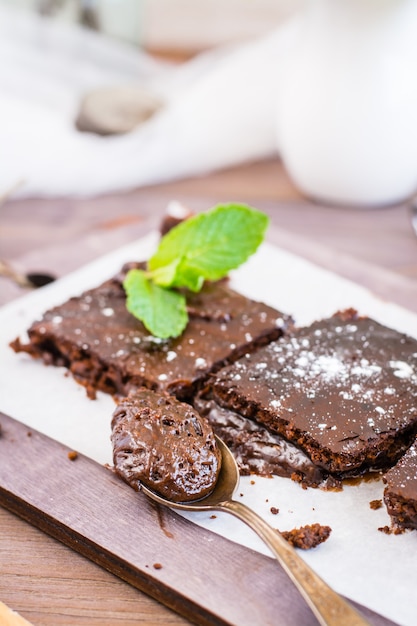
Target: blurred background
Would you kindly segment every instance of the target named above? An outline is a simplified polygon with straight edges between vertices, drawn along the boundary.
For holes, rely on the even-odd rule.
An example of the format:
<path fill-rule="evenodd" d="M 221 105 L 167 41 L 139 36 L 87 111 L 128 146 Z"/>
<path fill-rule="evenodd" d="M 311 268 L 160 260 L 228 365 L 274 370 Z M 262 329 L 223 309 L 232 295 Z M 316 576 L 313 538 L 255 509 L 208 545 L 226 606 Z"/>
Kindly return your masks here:
<path fill-rule="evenodd" d="M 279 156 L 294 185 L 306 197 L 329 204 L 368 207 L 394 205 L 410 198 L 417 191 L 417 126 L 414 119 L 417 106 L 417 83 L 414 76 L 417 59 L 417 2 L 413 0 L 316 0 L 20 0 L 0 0 L 0 143 L 8 156 L 7 167 L 0 168 L 0 193 L 20 185 L 18 194 L 30 196 L 94 195 L 194 176 L 242 163 Z M 104 142 L 104 135 L 120 135 Z"/>
<path fill-rule="evenodd" d="M 224 43 L 242 41 L 265 33 L 303 5 L 306 0 L 100 0 L 0 0 L 0 4 L 7 5 L 51 16 L 60 21 L 78 22 L 115 38 L 140 46 L 150 52 L 174 58 L 188 58 L 199 52 Z"/>
<path fill-rule="evenodd" d="M 269 43 L 268 38 L 305 4 L 305 0 L 115 0 L 0 0 L 0 142 L 8 156 L 7 166 L 0 173 L 0 192 L 12 191 L 27 196 L 58 196 L 76 194 L 96 194 L 190 176 L 276 153 L 275 119 L 276 60 L 285 58 L 279 51 L 280 42 Z M 97 135 L 120 135 L 137 131 L 117 142 L 97 141 Z M 254 46 L 247 54 L 244 46 Z"/>

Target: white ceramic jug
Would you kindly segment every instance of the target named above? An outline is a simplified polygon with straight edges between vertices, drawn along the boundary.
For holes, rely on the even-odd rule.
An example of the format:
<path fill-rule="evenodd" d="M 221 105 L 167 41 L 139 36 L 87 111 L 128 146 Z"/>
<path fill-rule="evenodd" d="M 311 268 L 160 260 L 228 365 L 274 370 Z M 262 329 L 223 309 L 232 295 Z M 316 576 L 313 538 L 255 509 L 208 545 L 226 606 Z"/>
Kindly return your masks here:
<path fill-rule="evenodd" d="M 417 188 L 417 0 L 308 0 L 305 10 L 300 15 L 280 77 L 277 123 L 278 148 L 288 172 L 301 191 L 312 198 L 329 203 L 348 204 L 363 207 L 397 203 L 415 193 Z"/>

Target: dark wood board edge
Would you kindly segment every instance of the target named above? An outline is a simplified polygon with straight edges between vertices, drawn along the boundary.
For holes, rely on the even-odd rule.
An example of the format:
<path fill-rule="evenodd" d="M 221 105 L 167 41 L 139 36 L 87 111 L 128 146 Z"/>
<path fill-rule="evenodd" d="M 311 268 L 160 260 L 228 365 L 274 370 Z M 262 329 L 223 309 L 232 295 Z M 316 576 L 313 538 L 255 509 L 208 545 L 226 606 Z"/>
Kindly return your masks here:
<path fill-rule="evenodd" d="M 171 511 L 159 509 L 141 494 L 136 494 L 108 469 L 81 455 L 73 461 L 69 460 L 67 447 L 7 416 L 0 412 L 0 504 L 38 528 L 195 623 L 206 625 L 267 626 L 317 626 L 317 621 L 287 576 L 274 560 L 195 525 Z M 392 626 L 394 622 L 354 603 L 373 626 Z M 155 562 L 163 565 L 159 570 L 153 567 Z"/>
<path fill-rule="evenodd" d="M 157 583 L 150 578 L 144 575 L 142 571 L 123 560 L 71 529 L 66 527 L 47 515 L 41 510 L 32 507 L 29 514 L 27 503 L 2 490 L 0 490 L 0 502 L 2 506 L 60 542 L 76 551 L 83 556 L 140 590 L 187 618 L 198 624 L 207 625 L 222 625 L 226 623 L 222 620 L 211 616 L 184 596 L 179 596 L 170 586 Z"/>

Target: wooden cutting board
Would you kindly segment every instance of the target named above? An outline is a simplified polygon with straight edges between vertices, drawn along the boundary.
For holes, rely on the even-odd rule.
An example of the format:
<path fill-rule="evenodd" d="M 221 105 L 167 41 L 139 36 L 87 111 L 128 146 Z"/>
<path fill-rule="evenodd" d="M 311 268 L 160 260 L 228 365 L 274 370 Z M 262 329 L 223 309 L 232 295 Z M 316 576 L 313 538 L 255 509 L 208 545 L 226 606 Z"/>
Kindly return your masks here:
<path fill-rule="evenodd" d="M 80 454 L 71 460 L 70 449 L 0 412 L 0 504 L 50 535 L 197 624 L 229 624 L 239 626 L 317 626 L 316 619 L 276 561 L 197 526 L 172 511 L 160 508 L 141 494 L 137 494 L 109 469 Z M 373 626 L 390 626 L 393 622 L 368 609 L 355 604 Z"/>

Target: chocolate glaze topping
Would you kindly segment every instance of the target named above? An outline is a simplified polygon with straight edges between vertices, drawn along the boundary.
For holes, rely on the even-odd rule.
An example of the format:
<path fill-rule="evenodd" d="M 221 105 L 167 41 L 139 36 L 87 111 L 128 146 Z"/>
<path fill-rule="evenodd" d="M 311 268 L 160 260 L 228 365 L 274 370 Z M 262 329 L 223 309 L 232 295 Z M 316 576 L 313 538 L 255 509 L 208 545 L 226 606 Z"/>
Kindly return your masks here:
<path fill-rule="evenodd" d="M 130 485 L 138 491 L 141 482 L 161 495 L 179 503 L 200 498 L 211 492 L 217 480 L 221 464 L 221 455 L 216 443 L 212 429 L 190 405 L 180 402 L 167 394 L 159 393 L 143 388 L 130 394 L 128 398 L 122 400 L 114 412 L 112 422 L 112 440 L 115 471 Z"/>

